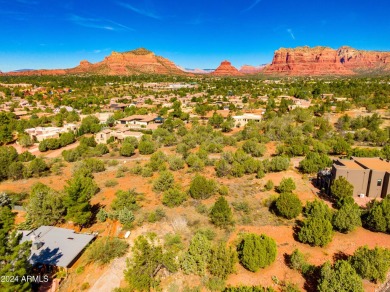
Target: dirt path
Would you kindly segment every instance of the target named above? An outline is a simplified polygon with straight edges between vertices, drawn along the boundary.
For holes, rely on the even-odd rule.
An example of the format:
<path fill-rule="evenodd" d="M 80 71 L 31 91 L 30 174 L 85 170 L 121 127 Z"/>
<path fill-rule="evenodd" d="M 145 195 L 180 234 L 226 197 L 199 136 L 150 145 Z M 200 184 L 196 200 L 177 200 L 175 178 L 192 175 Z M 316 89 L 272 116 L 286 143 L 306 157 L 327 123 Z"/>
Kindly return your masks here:
<path fill-rule="evenodd" d="M 128 254 L 123 257 L 114 260 L 107 269 L 94 284 L 89 291 L 98 292 L 104 292 L 111 291 L 115 288 L 119 287 L 120 283 L 124 276 L 124 271 L 126 268 L 126 260 L 129 255 Z"/>

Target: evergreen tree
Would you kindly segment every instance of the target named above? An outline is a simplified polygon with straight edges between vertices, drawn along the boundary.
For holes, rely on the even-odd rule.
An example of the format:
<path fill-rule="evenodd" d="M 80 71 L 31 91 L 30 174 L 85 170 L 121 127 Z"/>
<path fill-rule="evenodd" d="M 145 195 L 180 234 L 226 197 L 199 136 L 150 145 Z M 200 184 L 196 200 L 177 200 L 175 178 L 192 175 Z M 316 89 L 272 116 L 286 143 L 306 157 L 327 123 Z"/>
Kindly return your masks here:
<path fill-rule="evenodd" d="M 134 155 L 134 150 L 135 150 L 133 145 L 128 143 L 123 143 L 121 148 L 120 149 L 120 155 L 127 157 L 129 157 L 133 155 Z"/>
<path fill-rule="evenodd" d="M 74 174 L 73 178 L 68 181 L 65 189 L 66 195 L 64 198 L 64 203 L 67 209 L 66 219 L 73 221 L 77 225 L 84 225 L 90 221 L 92 215 L 90 201 L 93 195 L 97 193 L 98 189 L 97 185 L 94 181 L 91 173 L 84 169 L 80 169 L 77 173 Z"/>
<path fill-rule="evenodd" d="M 340 260 L 336 262 L 334 266 L 332 267 L 329 262 L 325 263 L 321 269 L 321 274 L 317 288 L 319 292 L 330 292 L 328 291 L 337 292 L 364 292 L 362 281 L 356 272 L 347 261 Z"/>
<path fill-rule="evenodd" d="M 277 187 L 277 191 L 281 193 L 291 192 L 296 189 L 296 186 L 294 180 L 291 178 L 283 178 L 280 183 L 281 184 Z"/>
<path fill-rule="evenodd" d="M 167 206 L 171 208 L 174 207 L 181 205 L 183 202 L 187 200 L 187 196 L 188 196 L 185 192 L 181 191 L 178 187 L 173 187 L 164 192 L 162 200 L 162 203 Z"/>
<path fill-rule="evenodd" d="M 353 185 L 347 181 L 344 177 L 340 176 L 340 177 L 334 180 L 331 187 L 331 192 L 334 197 L 338 200 L 344 199 L 348 197 L 352 197 L 353 195 Z"/>
<path fill-rule="evenodd" d="M 261 268 L 263 268 L 269 265 L 275 261 L 277 252 L 277 247 L 274 239 L 270 238 L 263 234 L 259 236 L 255 234 L 248 234 L 243 237 L 237 248 L 239 259 L 241 264 L 248 270 L 253 272 L 257 272 Z"/>
<path fill-rule="evenodd" d="M 211 274 L 222 279 L 226 279 L 228 275 L 232 274 L 234 271 L 234 267 L 237 261 L 237 254 L 235 250 L 230 247 L 226 248 L 226 243 L 222 242 L 212 248 L 208 267 L 210 274 Z"/>
<path fill-rule="evenodd" d="M 211 180 L 213 179 L 208 180 L 203 176 L 197 174 L 191 182 L 189 192 L 190 196 L 195 199 L 206 199 L 213 195 L 216 190 L 216 185 L 214 180 Z"/>
<path fill-rule="evenodd" d="M 214 205 L 211 209 L 210 214 L 209 214 L 211 222 L 218 227 L 225 228 L 234 224 L 232 211 L 226 199 L 222 196 L 217 199 Z"/>
<path fill-rule="evenodd" d="M 31 291 L 31 283 L 28 281 L 21 282 L 21 278 L 30 274 L 31 268 L 29 261 L 31 250 L 31 243 L 27 241 L 21 244 L 20 241 L 22 234 L 12 231 L 14 227 L 14 221 L 15 215 L 8 206 L 2 206 L 0 209 L 0 273 L 1 277 L 12 277 L 20 280 L 16 281 L 0 281 L 0 290 L 5 292 L 20 291 Z"/>
<path fill-rule="evenodd" d="M 26 207 L 28 219 L 33 223 L 33 227 L 38 227 L 42 225 L 54 225 L 62 220 L 65 212 L 65 208 L 63 204 L 63 195 L 57 192 L 45 185 L 41 183 L 36 183 L 32 188 L 27 206 Z"/>
<path fill-rule="evenodd" d="M 181 267 L 185 274 L 191 274 L 204 275 L 206 272 L 209 259 L 211 246 L 210 241 L 206 237 L 206 236 L 201 233 L 197 233 L 191 240 L 189 247 L 184 256 L 181 262 Z"/>
<path fill-rule="evenodd" d="M 166 191 L 174 186 L 174 177 L 172 173 L 168 171 L 163 171 L 159 174 L 161 175 L 154 181 L 153 186 L 153 190 L 156 192 L 161 192 Z"/>
<path fill-rule="evenodd" d="M 358 205 L 354 203 L 347 203 L 349 204 L 345 204 L 334 214 L 333 218 L 332 223 L 336 230 L 337 230 L 343 233 L 347 233 L 354 230 L 357 226 L 361 226 L 362 224 L 361 217 L 361 213 L 360 209 Z"/>
<path fill-rule="evenodd" d="M 364 246 L 358 248 L 350 259 L 351 265 L 361 277 L 367 279 L 371 281 L 378 282 L 378 280 L 382 282 L 386 280 L 386 276 L 389 270 L 390 266 L 390 250 L 378 247 L 376 247 L 373 249 L 369 249 L 368 246 Z"/>
<path fill-rule="evenodd" d="M 301 242 L 310 244 L 316 246 L 324 246 L 330 242 L 331 242 L 333 235 L 333 228 L 331 222 L 320 217 L 315 217 L 311 216 L 304 221 L 300 231 L 298 233 L 298 238 Z"/>
<path fill-rule="evenodd" d="M 157 244 L 154 239 L 148 238 L 140 235 L 135 241 L 132 251 L 133 251 L 132 259 L 127 262 L 127 270 L 125 270 L 125 278 L 132 290 L 143 291 L 149 291 L 152 289 L 158 288 L 159 282 L 156 278 L 157 274 L 161 268 L 166 267 L 172 271 L 176 269 L 171 268 L 174 262 L 173 257 L 167 257 L 164 252 L 161 246 Z M 168 264 L 167 261 L 171 261 Z"/>
<path fill-rule="evenodd" d="M 275 206 L 277 210 L 278 213 L 282 216 L 288 219 L 291 219 L 297 217 L 302 211 L 302 204 L 298 197 L 295 194 L 283 192 L 278 198 L 276 201 Z"/>

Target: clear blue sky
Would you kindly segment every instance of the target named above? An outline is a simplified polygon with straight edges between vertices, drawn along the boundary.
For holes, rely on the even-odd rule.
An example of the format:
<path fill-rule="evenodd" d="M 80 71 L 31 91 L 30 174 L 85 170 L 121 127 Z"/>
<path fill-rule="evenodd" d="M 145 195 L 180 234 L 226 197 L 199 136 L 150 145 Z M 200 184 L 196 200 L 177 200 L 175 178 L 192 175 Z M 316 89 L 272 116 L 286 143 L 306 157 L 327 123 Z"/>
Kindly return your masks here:
<path fill-rule="evenodd" d="M 177 1 L 169 0 L 69 0 L 62 1 L 48 0 L 0 0 L 0 70 L 4 72 L 17 69 L 60 68 L 75 67 L 83 58 L 93 62 L 99 62 L 113 51 L 127 51 L 140 47 L 144 47 L 172 60 L 178 65 L 189 68 L 216 68 L 223 59 L 229 59 L 235 67 L 245 64 L 257 65 L 271 62 L 274 50 L 281 47 L 312 46 L 320 45 L 337 48 L 345 44 L 359 49 L 378 50 L 390 50 L 390 0 L 329 0 L 325 1 L 307 0 L 242 0 L 238 1 L 186 0 Z"/>

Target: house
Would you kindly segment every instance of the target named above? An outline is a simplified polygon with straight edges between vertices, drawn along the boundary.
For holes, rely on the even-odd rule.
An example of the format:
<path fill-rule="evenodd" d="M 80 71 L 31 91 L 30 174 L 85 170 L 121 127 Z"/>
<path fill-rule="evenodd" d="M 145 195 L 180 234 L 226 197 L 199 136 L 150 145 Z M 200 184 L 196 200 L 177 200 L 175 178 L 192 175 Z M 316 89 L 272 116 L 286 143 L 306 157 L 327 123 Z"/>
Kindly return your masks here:
<path fill-rule="evenodd" d="M 96 113 L 95 115 L 99 120 L 101 125 L 102 124 L 106 124 L 109 118 L 113 116 L 113 113 L 109 112 L 105 112 L 103 113 Z"/>
<path fill-rule="evenodd" d="M 85 248 L 96 236 L 95 234 L 84 234 L 76 233 L 72 230 L 68 229 L 50 226 L 42 226 L 34 230 L 26 231 L 21 231 L 22 234 L 21 243 L 32 240 L 31 253 L 29 260 L 33 266 L 39 265 L 43 265 L 67 268 L 71 267 Z"/>
<path fill-rule="evenodd" d="M 33 140 L 40 142 L 46 139 L 53 138 L 59 138 L 60 134 L 69 132 L 73 132 L 77 131 L 78 127 L 78 125 L 70 123 L 66 124 L 62 127 L 41 127 L 31 128 L 25 129 L 25 131 L 31 138 Z"/>
<path fill-rule="evenodd" d="M 109 129 L 105 129 L 95 134 L 95 140 L 98 144 L 102 143 L 106 144 L 108 140 L 112 137 L 116 140 L 122 142 L 125 138 L 130 137 L 134 137 L 138 140 L 140 140 L 143 135 L 143 133 L 139 132 L 131 131 L 127 129 L 121 129 L 113 130 Z"/>
<path fill-rule="evenodd" d="M 248 113 L 244 113 L 243 115 L 235 116 L 231 117 L 234 119 L 235 123 L 234 127 L 241 127 L 246 125 L 249 121 L 260 122 L 262 117 L 261 115 L 252 114 Z"/>
<path fill-rule="evenodd" d="M 156 115 L 134 115 L 132 116 L 127 117 L 120 119 L 119 119 L 117 123 L 124 125 L 132 125 L 143 126 L 145 127 L 150 124 L 155 122 L 155 119 L 159 117 Z"/>
<path fill-rule="evenodd" d="M 384 198 L 388 194 L 390 194 L 390 186 L 389 182 L 390 170 L 390 162 L 379 158 L 364 158 L 352 157 L 350 160 L 346 159 L 338 159 L 334 161 L 330 175 L 332 181 L 341 176 L 345 177 L 353 186 L 353 196 L 364 196 L 376 198 L 380 197 Z"/>
<path fill-rule="evenodd" d="M 305 109 L 310 107 L 311 103 L 311 101 L 309 100 L 299 99 L 294 97 L 290 97 L 289 100 L 292 100 L 293 104 L 288 106 L 289 110 L 292 110 L 298 108 L 303 108 Z"/>

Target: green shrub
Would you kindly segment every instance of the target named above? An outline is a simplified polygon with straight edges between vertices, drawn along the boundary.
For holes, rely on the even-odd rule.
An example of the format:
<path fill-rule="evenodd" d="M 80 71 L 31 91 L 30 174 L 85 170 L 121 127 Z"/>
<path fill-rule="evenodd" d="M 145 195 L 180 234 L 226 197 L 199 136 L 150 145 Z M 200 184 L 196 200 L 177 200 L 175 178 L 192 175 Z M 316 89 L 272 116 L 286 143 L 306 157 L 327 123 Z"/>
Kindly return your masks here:
<path fill-rule="evenodd" d="M 270 191 L 271 190 L 274 188 L 274 184 L 272 180 L 268 180 L 264 186 L 264 188 L 266 191 Z"/>
<path fill-rule="evenodd" d="M 115 198 L 111 204 L 111 208 L 116 211 L 119 211 L 124 209 L 125 208 L 134 211 L 139 209 L 139 205 L 137 203 L 137 198 L 140 194 L 135 191 L 135 189 L 131 189 L 127 191 L 122 190 L 118 190 L 115 194 Z"/>
<path fill-rule="evenodd" d="M 185 162 L 181 157 L 177 156 L 170 156 L 169 158 L 168 156 L 168 161 L 169 169 L 173 171 L 176 171 L 184 168 Z"/>
<path fill-rule="evenodd" d="M 156 192 L 161 192 L 169 190 L 171 188 L 173 188 L 174 184 L 174 177 L 172 173 L 168 171 L 163 171 L 159 174 L 161 175 L 154 181 L 153 186 L 153 190 Z"/>
<path fill-rule="evenodd" d="M 274 157 L 273 157 L 269 163 L 268 167 L 268 171 L 275 172 L 279 172 L 284 171 L 288 169 L 290 163 L 290 159 L 288 157 L 276 156 Z"/>
<path fill-rule="evenodd" d="M 344 177 L 340 176 L 340 177 L 334 180 L 331 186 L 331 192 L 334 197 L 338 200 L 344 199 L 348 197 L 352 197 L 353 195 L 353 185 L 347 181 Z"/>
<path fill-rule="evenodd" d="M 369 249 L 368 246 L 363 246 L 358 248 L 350 259 L 351 265 L 361 277 L 377 283 L 379 281 L 383 282 L 386 280 L 386 276 L 389 270 L 390 266 L 390 250 L 379 247 L 375 247 L 374 249 Z"/>
<path fill-rule="evenodd" d="M 307 202 L 305 207 L 304 214 L 307 217 L 311 217 L 322 218 L 325 220 L 331 221 L 333 216 L 333 213 L 329 206 L 321 200 L 316 200 L 311 202 Z"/>
<path fill-rule="evenodd" d="M 96 215 L 97 220 L 101 222 L 105 222 L 108 216 L 107 212 L 102 208 L 101 207 Z"/>
<path fill-rule="evenodd" d="M 274 239 L 270 238 L 263 234 L 259 236 L 255 234 L 248 234 L 243 237 L 237 248 L 239 259 L 241 264 L 248 270 L 253 272 L 257 272 L 261 268 L 263 268 L 269 265 L 275 261 L 277 252 L 277 247 Z"/>
<path fill-rule="evenodd" d="M 162 203 L 167 206 L 172 208 L 180 205 L 187 199 L 187 194 L 179 189 L 174 187 L 175 188 L 171 188 L 164 192 L 162 200 Z"/>
<path fill-rule="evenodd" d="M 307 262 L 306 256 L 297 249 L 296 248 L 290 256 L 289 263 L 290 268 L 291 268 L 300 272 L 304 274 L 307 272 L 310 267 L 310 266 Z"/>
<path fill-rule="evenodd" d="M 118 181 L 116 180 L 114 180 L 110 179 L 112 180 L 108 180 L 105 182 L 105 186 L 108 187 L 113 187 L 117 185 L 118 185 Z"/>
<path fill-rule="evenodd" d="M 348 203 L 350 204 L 345 204 L 334 214 L 333 218 L 332 223 L 335 229 L 343 233 L 347 233 L 353 231 L 357 226 L 361 226 L 362 225 L 361 216 L 361 211 L 358 205 L 354 203 L 352 204 Z"/>
<path fill-rule="evenodd" d="M 277 187 L 277 191 L 281 193 L 291 192 L 296 189 L 296 186 L 294 180 L 291 178 L 283 178 L 280 183 L 281 184 Z"/>
<path fill-rule="evenodd" d="M 134 155 L 134 151 L 135 149 L 133 145 L 128 143 L 123 143 L 121 148 L 119 152 L 121 156 L 129 157 L 133 155 Z"/>
<path fill-rule="evenodd" d="M 185 274 L 190 274 L 205 275 L 207 268 L 211 250 L 211 246 L 210 241 L 203 235 L 197 232 L 191 240 L 189 247 L 185 254 L 184 253 L 183 259 L 181 262 L 181 268 Z"/>
<path fill-rule="evenodd" d="M 374 200 L 368 204 L 368 211 L 364 219 L 364 225 L 371 230 L 379 232 L 385 232 L 390 233 L 390 197 L 389 195 L 380 202 Z"/>
<path fill-rule="evenodd" d="M 321 292 L 337 291 L 344 292 L 350 291 L 357 292 L 364 292 L 362 281 L 356 272 L 347 261 L 340 260 L 336 262 L 332 268 L 329 262 L 326 263 L 322 266 L 320 274 L 320 278 L 318 281 L 317 291 Z"/>
<path fill-rule="evenodd" d="M 138 147 L 139 151 L 140 154 L 144 155 L 148 155 L 154 153 L 157 147 L 153 141 L 144 140 L 140 142 Z"/>
<path fill-rule="evenodd" d="M 86 252 L 86 257 L 88 263 L 94 262 L 103 265 L 107 264 L 115 258 L 121 257 L 125 254 L 128 249 L 128 243 L 118 238 L 107 237 L 98 239 L 89 246 Z"/>
<path fill-rule="evenodd" d="M 142 168 L 141 176 L 144 177 L 152 177 L 153 175 L 153 171 L 150 167 L 144 166 L 146 167 Z"/>
<path fill-rule="evenodd" d="M 237 254 L 235 250 L 230 247 L 228 248 L 226 247 L 226 243 L 222 242 L 212 248 L 211 251 L 208 267 L 209 272 L 214 276 L 218 277 L 222 279 L 226 279 L 228 275 L 234 273 L 234 267 L 237 261 Z"/>
<path fill-rule="evenodd" d="M 266 150 L 266 149 L 265 145 L 258 143 L 257 139 L 252 139 L 247 141 L 243 144 L 242 148 L 246 153 L 250 154 L 255 157 L 258 157 L 263 156 Z"/>
<path fill-rule="evenodd" d="M 195 199 L 206 199 L 208 198 L 215 193 L 217 187 L 215 181 L 211 179 L 209 180 L 202 176 L 197 174 L 191 182 L 189 192 L 190 196 Z"/>
<path fill-rule="evenodd" d="M 224 197 L 220 196 L 213 206 L 210 211 L 209 215 L 211 223 L 212 223 L 218 227 L 225 228 L 234 225 L 233 216 L 231 209 L 227 201 Z"/>
<path fill-rule="evenodd" d="M 288 219 L 291 219 L 297 217 L 302 211 L 302 204 L 298 197 L 295 194 L 283 192 L 276 201 L 275 206 L 278 213 L 280 215 Z"/>
<path fill-rule="evenodd" d="M 310 244 L 316 246 L 324 246 L 332 241 L 333 233 L 333 228 L 331 222 L 320 217 L 315 217 L 311 216 L 303 222 L 303 225 L 298 233 L 298 238 L 301 242 Z"/>

